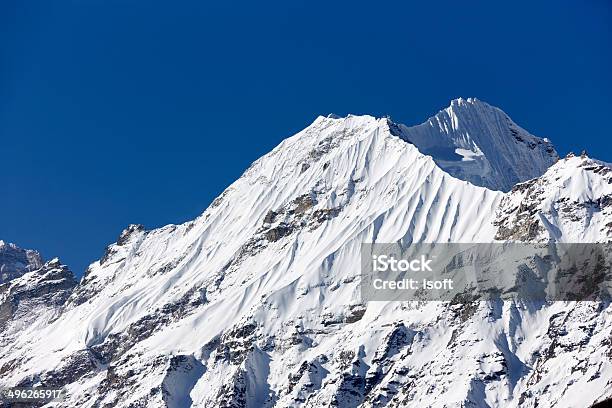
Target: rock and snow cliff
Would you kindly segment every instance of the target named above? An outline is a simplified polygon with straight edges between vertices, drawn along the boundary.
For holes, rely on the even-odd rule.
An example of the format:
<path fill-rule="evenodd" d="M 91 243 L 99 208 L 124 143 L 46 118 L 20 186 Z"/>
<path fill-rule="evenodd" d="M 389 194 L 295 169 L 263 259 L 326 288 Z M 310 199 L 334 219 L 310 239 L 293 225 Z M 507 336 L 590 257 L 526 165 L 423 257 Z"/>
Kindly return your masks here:
<path fill-rule="evenodd" d="M 0 240 L 0 285 L 22 275 L 27 272 L 40 268 L 42 265 L 42 260 L 39 253 L 35 251 L 22 249 L 13 244 Z"/>
<path fill-rule="evenodd" d="M 610 241 L 610 166 L 581 156 L 558 161 L 552 145 L 521 130 L 501 111 L 475 99 L 459 100 L 424 124 L 411 128 L 371 116 L 322 117 L 257 161 L 194 221 L 149 231 L 131 224 L 74 288 L 59 262 L 37 266 L 40 270 L 13 276 L 0 287 L 0 308 L 20 293 L 13 287 L 47 287 L 44 305 L 31 304 L 28 325 L 34 328 L 16 337 L 14 330 L 0 328 L 0 386 L 29 385 L 65 386 L 70 397 L 56 406 L 83 407 L 185 407 L 258 407 L 585 406 L 612 396 L 612 314 L 607 302 L 557 302 L 537 305 L 520 302 L 475 301 L 459 304 L 436 302 L 361 302 L 359 288 L 361 242 L 490 242 L 496 240 Z M 6 328 L 22 324 L 23 314 L 11 313 L 5 319 Z"/>

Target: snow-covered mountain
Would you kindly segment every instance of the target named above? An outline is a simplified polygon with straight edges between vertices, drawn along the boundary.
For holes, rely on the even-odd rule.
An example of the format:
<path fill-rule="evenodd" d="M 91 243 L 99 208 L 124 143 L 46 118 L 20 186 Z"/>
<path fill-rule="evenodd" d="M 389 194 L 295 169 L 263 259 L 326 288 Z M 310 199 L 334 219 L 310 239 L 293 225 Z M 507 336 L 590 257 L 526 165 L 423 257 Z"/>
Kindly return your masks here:
<path fill-rule="evenodd" d="M 68 399 L 52 406 L 81 407 L 320 407 L 587 406 L 612 396 L 612 316 L 608 301 L 531 303 L 521 301 L 409 302 L 362 302 L 359 289 L 360 249 L 363 242 L 490 242 L 497 240 L 580 242 L 610 242 L 611 166 L 582 156 L 559 160 L 550 143 L 532 136 L 513 123 L 503 112 L 475 99 L 459 99 L 426 123 L 412 128 L 369 116 L 321 117 L 256 162 L 194 221 L 148 231 L 138 225 L 129 226 L 75 286 L 57 259 L 24 274 L 14 274 L 0 288 L 0 315 L 6 327 L 29 326 L 17 336 L 14 329 L 0 328 L 0 386 L 66 386 Z M 41 305 L 30 302 L 29 313 L 4 313 L 23 292 L 50 295 Z"/>
<path fill-rule="evenodd" d="M 452 101 L 450 106 L 419 126 L 409 127 L 400 125 L 401 136 L 418 147 L 421 152 L 432 156 L 437 164 L 448 173 L 454 176 L 491 189 L 509 191 L 516 183 L 539 176 L 559 158 L 549 140 L 535 137 L 514 123 L 503 111 L 475 98 L 460 98 Z"/>

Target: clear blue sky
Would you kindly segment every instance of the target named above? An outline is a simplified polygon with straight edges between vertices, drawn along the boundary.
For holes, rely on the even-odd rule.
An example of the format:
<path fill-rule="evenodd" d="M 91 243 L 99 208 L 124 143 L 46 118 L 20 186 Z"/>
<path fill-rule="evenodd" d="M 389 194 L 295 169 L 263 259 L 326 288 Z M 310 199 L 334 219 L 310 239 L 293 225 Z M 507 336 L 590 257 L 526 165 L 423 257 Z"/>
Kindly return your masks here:
<path fill-rule="evenodd" d="M 187 221 L 201 213 L 250 163 L 311 122 L 320 113 L 389 115 L 404 124 L 418 124 L 457 97 L 475 96 L 505 110 L 519 124 L 538 136 L 549 137 L 561 153 L 586 148 L 592 156 L 612 162 L 609 124 L 612 111 L 612 11 L 608 0 L 536 2 L 532 1 L 432 2 L 348 2 L 286 1 L 278 2 L 130 1 L 88 0 L 76 1 L 1 1 L 0 5 L 0 239 L 37 249 L 47 258 L 58 256 L 79 275 L 129 223 L 142 223 L 148 228 Z"/>

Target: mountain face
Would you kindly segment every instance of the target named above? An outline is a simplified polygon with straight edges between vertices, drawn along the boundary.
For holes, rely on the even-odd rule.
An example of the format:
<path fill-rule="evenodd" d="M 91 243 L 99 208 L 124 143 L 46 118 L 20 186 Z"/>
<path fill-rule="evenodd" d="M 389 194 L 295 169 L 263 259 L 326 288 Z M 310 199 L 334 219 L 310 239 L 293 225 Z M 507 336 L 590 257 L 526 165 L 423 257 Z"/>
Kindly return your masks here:
<path fill-rule="evenodd" d="M 401 137 L 414 144 L 425 154 L 432 156 L 438 166 L 451 175 L 494 190 L 509 191 L 516 183 L 540 176 L 549 167 L 558 160 L 558 156 L 551 143 L 546 139 L 537 138 L 518 126 L 502 111 L 474 98 L 462 99 L 451 101 L 451 105 L 421 125 L 412 127 L 399 126 Z"/>
<path fill-rule="evenodd" d="M 363 302 L 360 297 L 360 249 L 363 242 L 479 242 L 506 241 L 610 242 L 610 166 L 583 156 L 558 160 L 552 145 L 523 131 L 497 109 L 473 99 L 453 101 L 450 107 L 424 124 L 412 128 L 369 116 L 321 117 L 258 160 L 195 220 L 148 231 L 139 225 L 129 225 L 75 286 L 59 262 L 53 261 L 0 285 L 1 304 L 14 304 L 14 299 L 44 299 L 22 303 L 23 313 L 7 313 L 0 334 L 0 386 L 66 386 L 68 398 L 56 407 L 322 407 L 587 406 L 612 396 L 612 316 L 608 301 L 538 303 L 469 299 L 464 302 Z M 16 335 L 14 328 L 26 320 L 32 329 Z"/>
<path fill-rule="evenodd" d="M 3 284 L 30 271 L 40 268 L 43 263 L 39 253 L 35 251 L 22 249 L 13 244 L 8 243 L 8 244 L 1 240 L 0 241 L 0 284 Z"/>
<path fill-rule="evenodd" d="M 0 248 L 0 267 L 10 279 L 6 279 L 0 286 L 0 352 L 3 356 L 8 352 L 17 354 L 21 351 L 17 345 L 19 339 L 28 338 L 37 338 L 38 332 L 60 315 L 63 306 L 77 284 L 73 274 L 56 258 L 45 263 L 38 252 L 31 250 L 24 250 L 13 244 L 1 243 Z M 2 365 L 0 372 L 5 379 L 7 367 Z"/>
<path fill-rule="evenodd" d="M 543 176 L 517 185 L 503 199 L 498 210 L 497 218 L 493 223 L 499 227 L 495 239 L 534 242 L 612 242 L 612 172 L 608 164 L 589 158 L 584 154 L 579 157 L 571 155 L 553 165 Z"/>

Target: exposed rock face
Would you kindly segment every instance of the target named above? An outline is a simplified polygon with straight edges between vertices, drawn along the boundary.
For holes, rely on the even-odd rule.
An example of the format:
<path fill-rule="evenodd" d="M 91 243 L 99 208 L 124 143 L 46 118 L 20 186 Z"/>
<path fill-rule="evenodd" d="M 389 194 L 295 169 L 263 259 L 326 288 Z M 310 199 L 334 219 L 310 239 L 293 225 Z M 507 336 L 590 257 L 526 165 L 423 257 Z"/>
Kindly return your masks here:
<path fill-rule="evenodd" d="M 490 242 L 495 239 L 576 242 L 607 241 L 612 218 L 609 207 L 610 166 L 583 157 L 562 160 L 542 175 L 555 156 L 551 145 L 517 128 L 503 114 L 472 101 L 456 101 L 447 112 L 425 126 L 449 137 L 443 145 L 476 162 L 451 170 L 455 157 L 424 154 L 422 140 L 411 144 L 407 127 L 374 117 L 320 118 L 255 163 L 196 220 L 149 231 L 131 224 L 100 260 L 92 264 L 78 286 L 56 261 L 0 286 L 0 303 L 5 327 L 0 333 L 0 386 L 29 385 L 65 386 L 71 391 L 61 407 L 344 407 L 422 407 L 499 406 L 552 407 L 586 406 L 612 396 L 612 316 L 609 301 L 530 303 L 520 299 L 481 301 L 467 294 L 449 302 L 363 302 L 360 297 L 360 247 L 363 242 Z M 507 194 L 481 186 L 499 187 L 523 181 Z M 488 145 L 485 136 L 491 130 L 495 143 Z M 477 186 L 477 169 L 487 169 Z M 527 170 L 519 161 L 537 162 Z M 500 172 L 503 165 L 511 168 L 508 174 Z"/>
<path fill-rule="evenodd" d="M 43 262 L 39 253 L 33 250 L 24 250 L 11 243 L 6 243 L 0 239 L 0 285 L 5 283 L 28 272 L 32 271 L 41 267 Z"/>
<path fill-rule="evenodd" d="M 0 286 L 0 327 L 4 328 L 9 321 L 16 321 L 25 322 L 36 317 L 29 315 L 40 306 L 58 308 L 64 304 L 76 283 L 74 276 L 65 266 L 60 264 L 58 260 L 54 259 L 35 270 Z"/>
<path fill-rule="evenodd" d="M 45 327 L 59 317 L 66 302 L 77 282 L 73 274 L 57 258 L 43 264 L 40 256 L 36 251 L 24 250 L 12 244 L 4 244 L 12 253 L 7 256 L 6 251 L 0 261 L 0 266 L 7 266 L 15 272 L 15 265 L 22 267 L 19 276 L 13 275 L 13 279 L 0 285 L 0 362 L 0 377 L 6 376 L 21 365 L 28 358 L 19 357 L 20 347 L 18 340 L 30 336 L 34 338 L 40 338 Z M 28 264 L 24 266 L 24 260 L 29 260 Z M 20 382 L 25 380 L 14 378 Z"/>

